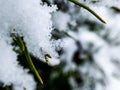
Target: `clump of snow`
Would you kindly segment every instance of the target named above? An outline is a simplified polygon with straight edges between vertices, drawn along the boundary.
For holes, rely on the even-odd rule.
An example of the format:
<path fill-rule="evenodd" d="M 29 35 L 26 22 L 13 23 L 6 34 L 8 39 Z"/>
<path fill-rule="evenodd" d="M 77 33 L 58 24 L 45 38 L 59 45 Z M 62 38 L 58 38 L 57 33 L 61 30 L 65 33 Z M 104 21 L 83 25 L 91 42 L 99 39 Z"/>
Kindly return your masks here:
<path fill-rule="evenodd" d="M 29 51 L 30 52 L 34 55 L 42 59 L 45 57 L 41 54 L 47 53 L 50 53 L 54 58 L 54 56 L 56 57 L 57 55 L 54 50 L 54 47 L 52 47 L 50 40 L 52 28 L 51 14 L 50 13 L 56 10 L 56 6 L 48 7 L 47 5 L 41 6 L 39 0 L 33 1 L 32 0 L 28 2 L 27 0 L 22 0 L 18 1 L 12 0 L 13 1 L 9 0 L 7 1 L 1 1 L 0 3 L 1 7 L 0 12 L 1 12 L 0 16 L 1 22 L 0 20 L 1 31 L 3 34 L 7 34 L 4 36 L 8 36 L 12 31 L 13 33 L 13 29 L 15 29 L 15 32 L 21 36 L 23 36 L 26 44 Z M 41 50 L 42 48 L 42 51 L 46 51 L 45 52 L 41 52 Z"/>
<path fill-rule="evenodd" d="M 68 23 L 70 23 L 70 18 L 69 14 L 59 11 L 53 14 L 53 23 L 55 27 L 55 28 L 59 28 L 59 30 L 63 30 L 64 31 L 68 29 Z"/>
<path fill-rule="evenodd" d="M 50 41 L 51 37 L 52 25 L 51 17 L 51 13 L 55 11 L 56 10 L 56 6 L 52 5 L 51 7 L 46 5 L 47 4 L 43 5 L 41 0 L 0 0 L 0 51 L 0 64 L 1 62 L 0 69 L 0 82 L 4 83 L 4 85 L 10 85 L 12 84 L 14 88 L 14 90 L 21 90 L 25 87 L 28 90 L 34 90 L 35 88 L 35 83 L 31 75 L 28 74 L 26 70 L 25 70 L 20 66 L 18 64 L 16 60 L 17 60 L 17 56 L 15 52 L 12 49 L 11 43 L 13 42 L 12 38 L 9 36 L 13 33 L 17 33 L 19 36 L 23 37 L 23 39 L 29 52 L 34 55 L 34 56 L 39 58 L 44 61 L 45 61 L 45 57 L 44 55 L 48 53 L 49 54 L 54 58 L 57 58 L 58 55 L 57 54 L 55 51 L 55 47 L 53 47 L 52 43 L 54 43 Z M 58 64 L 58 61 L 55 61 L 55 62 L 52 60 L 53 65 Z"/>
<path fill-rule="evenodd" d="M 0 65 L 1 63 L 0 68 L 0 82 L 1 82 L 5 85 L 3 86 L 9 85 L 13 85 L 14 90 L 23 90 L 23 88 L 26 88 L 28 90 L 34 90 L 36 86 L 36 84 L 33 78 L 33 75 L 32 77 L 29 73 L 28 75 L 28 70 L 23 70 L 23 68 L 19 65 L 18 64 L 17 60 L 16 62 L 17 56 L 17 54 L 13 51 L 13 47 L 7 43 L 5 42 L 3 38 L 0 38 Z"/>
<path fill-rule="evenodd" d="M 61 59 L 66 60 L 67 64 L 65 68 L 64 69 L 65 73 L 66 72 L 70 70 L 75 70 L 76 69 L 76 65 L 72 63 L 71 64 L 74 52 L 78 49 L 77 48 L 75 44 L 75 41 L 73 39 L 69 38 L 64 38 L 63 40 L 64 44 L 63 49 L 64 49 L 64 53 L 61 58 Z"/>
<path fill-rule="evenodd" d="M 55 58 L 49 58 L 48 60 L 50 65 L 55 66 L 53 65 L 58 65 L 60 62 L 60 60 Z"/>

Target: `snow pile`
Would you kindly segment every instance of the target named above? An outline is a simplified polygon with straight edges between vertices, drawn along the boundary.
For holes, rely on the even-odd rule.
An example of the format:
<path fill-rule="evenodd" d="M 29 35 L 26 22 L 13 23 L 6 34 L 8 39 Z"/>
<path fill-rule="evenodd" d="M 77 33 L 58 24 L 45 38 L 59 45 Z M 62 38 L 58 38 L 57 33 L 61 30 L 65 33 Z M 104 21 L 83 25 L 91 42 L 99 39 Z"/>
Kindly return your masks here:
<path fill-rule="evenodd" d="M 55 51 L 55 47 L 53 47 L 52 43 L 54 43 L 50 41 L 52 28 L 51 13 L 55 11 L 56 10 L 56 6 L 52 6 L 50 7 L 46 5 L 43 5 L 41 0 L 0 0 L 0 64 L 1 62 L 0 69 L 0 82 L 1 82 L 5 85 L 13 85 L 14 90 L 23 90 L 23 88 L 26 88 L 26 90 L 34 90 L 36 85 L 34 81 L 32 76 L 27 73 L 28 70 L 24 70 L 17 62 L 17 55 L 13 50 L 13 48 L 11 44 L 13 41 L 11 37 L 9 36 L 13 33 L 17 33 L 20 36 L 22 36 L 30 53 L 44 61 L 45 61 L 45 54 L 50 54 L 53 58 L 55 60 L 56 57 L 57 59 L 57 54 Z M 56 61 L 50 60 L 52 61 L 54 65 L 59 63 L 60 62 Z"/>
<path fill-rule="evenodd" d="M 28 74 L 28 70 L 23 70 L 23 68 L 19 65 L 18 64 L 17 60 L 16 62 L 17 57 L 16 53 L 13 51 L 13 47 L 12 46 L 7 44 L 3 39 L 4 38 L 0 38 L 0 64 L 1 62 L 0 69 L 0 82 L 4 83 L 4 86 L 9 85 L 11 85 L 11 83 L 14 87 L 13 86 L 14 90 L 23 90 L 23 88 L 25 88 L 29 90 L 34 90 L 36 86 L 36 84 L 32 76 Z"/>

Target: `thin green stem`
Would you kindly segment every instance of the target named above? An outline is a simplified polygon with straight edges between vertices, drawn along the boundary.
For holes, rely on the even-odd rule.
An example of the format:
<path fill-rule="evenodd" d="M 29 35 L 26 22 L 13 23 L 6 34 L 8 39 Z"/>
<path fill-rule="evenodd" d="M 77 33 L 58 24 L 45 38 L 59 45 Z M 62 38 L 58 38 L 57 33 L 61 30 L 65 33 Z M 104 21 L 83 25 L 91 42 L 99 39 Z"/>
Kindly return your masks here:
<path fill-rule="evenodd" d="M 29 53 L 26 46 L 25 45 L 22 39 L 20 39 L 22 38 L 18 36 L 18 39 L 17 39 L 19 43 L 17 44 L 19 44 L 21 48 L 23 53 L 24 53 L 28 63 L 32 71 L 34 72 L 41 84 L 43 84 L 43 81 L 41 77 L 35 67 L 33 63 Z"/>
<path fill-rule="evenodd" d="M 75 0 L 70 0 L 68 1 L 72 2 L 77 5 L 81 7 L 82 7 L 87 10 L 91 13 L 98 19 L 102 22 L 105 23 L 107 22 L 105 21 L 95 12 L 90 8 L 82 3 L 79 2 Z"/>
<path fill-rule="evenodd" d="M 25 50 L 25 46 L 20 37 L 16 37 L 19 39 L 16 40 L 19 45 L 21 50 L 24 51 Z"/>
<path fill-rule="evenodd" d="M 43 83 L 43 81 L 41 77 L 36 69 L 34 65 L 28 52 L 27 48 L 26 47 L 24 52 L 27 60 L 31 68 L 41 83 L 42 85 Z"/>
<path fill-rule="evenodd" d="M 120 8 L 115 6 L 112 6 L 111 8 L 118 12 L 120 12 Z"/>

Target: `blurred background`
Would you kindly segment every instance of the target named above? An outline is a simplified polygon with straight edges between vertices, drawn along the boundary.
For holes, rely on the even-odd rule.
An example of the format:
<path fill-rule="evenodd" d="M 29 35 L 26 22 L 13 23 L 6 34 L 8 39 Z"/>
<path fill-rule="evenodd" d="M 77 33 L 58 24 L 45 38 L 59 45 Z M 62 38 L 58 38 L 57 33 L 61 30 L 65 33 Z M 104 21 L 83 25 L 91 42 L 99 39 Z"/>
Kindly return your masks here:
<path fill-rule="evenodd" d="M 54 29 L 52 33 L 52 38 L 56 40 L 61 40 L 60 44 L 58 45 L 62 46 L 62 48 L 58 48 L 57 50 L 60 56 L 61 63 L 59 65 L 55 66 L 49 66 L 45 64 L 39 63 L 38 67 L 40 68 L 40 72 L 42 73 L 42 77 L 45 83 L 43 86 L 39 85 L 37 90 L 119 90 L 120 88 L 120 80 L 119 82 L 120 76 L 120 34 L 120 12 L 119 5 L 113 2 L 112 1 L 108 3 L 103 0 L 89 0 L 91 1 L 83 0 L 78 0 L 81 2 L 89 6 L 104 19 L 108 23 L 106 24 L 102 23 L 86 10 L 72 3 L 67 0 L 43 0 L 44 4 L 52 5 L 50 3 L 54 3 L 58 8 L 57 12 L 53 13 L 52 12 L 53 27 Z"/>
<path fill-rule="evenodd" d="M 101 16 L 106 22 L 106 24 L 104 24 L 97 19 L 90 13 L 86 10 L 72 3 L 67 0 L 43 0 L 44 4 L 52 5 L 50 3 L 54 3 L 58 8 L 57 12 L 53 13 L 52 12 L 53 27 L 54 29 L 52 33 L 52 38 L 57 40 L 61 40 L 60 46 L 62 43 L 63 47 L 57 50 L 60 56 L 61 63 L 58 65 L 54 67 L 50 67 L 46 66 L 43 70 L 43 77 L 47 77 L 45 86 L 39 87 L 40 89 L 38 90 L 119 90 L 120 88 L 120 56 L 120 13 L 119 0 L 114 1 L 110 0 L 76 0 L 83 3 L 88 6 Z M 44 71 L 45 68 L 48 71 Z"/>

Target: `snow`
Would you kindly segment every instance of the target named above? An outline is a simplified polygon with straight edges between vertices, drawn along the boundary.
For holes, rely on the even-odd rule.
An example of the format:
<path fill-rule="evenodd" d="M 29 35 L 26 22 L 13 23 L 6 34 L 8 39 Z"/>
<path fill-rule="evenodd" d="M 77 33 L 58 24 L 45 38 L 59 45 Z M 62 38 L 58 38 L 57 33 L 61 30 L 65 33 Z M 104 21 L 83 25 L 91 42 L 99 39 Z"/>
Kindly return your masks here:
<path fill-rule="evenodd" d="M 23 37 L 23 39 L 29 52 L 36 57 L 45 62 L 45 57 L 43 56 L 47 53 L 51 55 L 54 60 L 50 60 L 49 62 L 53 63 L 53 65 L 60 63 L 58 62 L 60 61 L 56 61 L 58 56 L 56 52 L 55 51 L 55 47 L 53 47 L 52 43 L 54 42 L 50 40 L 51 38 L 52 24 L 51 17 L 51 13 L 55 11 L 56 11 L 57 7 L 54 5 L 51 6 L 43 5 L 41 0 L 0 0 L 0 64 L 1 62 L 0 69 L 0 82 L 1 82 L 5 85 L 3 86 L 9 85 L 13 85 L 13 89 L 16 90 L 23 90 L 23 88 L 26 88 L 26 90 L 33 90 L 36 88 L 36 84 L 32 76 L 33 75 L 28 74 L 28 70 L 23 69 L 23 67 L 19 65 L 17 59 L 17 55 L 13 48 L 11 44 L 13 41 L 11 37 L 10 36 L 12 33 L 17 34 L 22 37 Z M 54 43 L 56 42 L 55 40 Z"/>

